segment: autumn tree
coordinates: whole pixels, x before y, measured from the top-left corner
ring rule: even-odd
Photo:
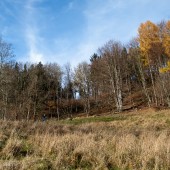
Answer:
[[[163,43],[165,50],[166,55],[169,57],[170,57],[170,21],[167,21],[163,31],[164,39],[163,38]]]
[[[150,21],[148,21],[146,22],[141,24],[138,30],[139,36],[139,41],[141,53],[142,59],[145,66],[149,68],[148,69],[150,76],[153,92],[153,100],[156,104],[157,106],[157,98],[155,86],[155,77],[159,72],[159,67],[161,66],[161,62],[162,44],[160,40],[159,34],[159,30],[158,26]]]
[[[169,61],[170,55],[170,21],[166,21],[168,22],[164,23],[164,25],[162,29],[162,39],[163,45],[165,52],[165,56],[167,56],[166,61],[165,59],[164,65],[158,70],[162,73],[170,72],[170,59]]]
[[[141,24],[138,29],[139,36],[139,40],[140,48],[143,59],[144,65],[151,65],[156,67],[160,62],[160,57],[162,53],[162,43],[160,39],[159,28],[158,26],[150,21],[148,21],[146,22]]]
[[[160,25],[162,36],[162,41],[164,49],[164,63],[161,68],[160,66],[159,72],[160,72],[159,76],[157,80],[157,93],[159,93],[159,97],[161,101],[162,104],[165,105],[167,104],[169,108],[170,106],[170,90],[169,86],[170,80],[169,82],[170,64],[170,59],[169,61],[170,53],[170,21],[166,21],[168,22],[164,22]]]

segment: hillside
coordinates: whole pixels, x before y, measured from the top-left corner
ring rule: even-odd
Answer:
[[[143,109],[143,110],[120,114],[106,114],[105,116],[93,117],[79,117],[72,120],[62,120],[64,121],[49,120],[45,122],[38,122],[0,121],[0,170],[28,170],[48,170],[46,169],[57,170],[67,169],[70,170],[80,169],[113,170],[120,170],[124,169],[129,170],[136,169],[142,170],[140,169],[168,170],[170,166],[170,110],[156,111],[152,109]]]

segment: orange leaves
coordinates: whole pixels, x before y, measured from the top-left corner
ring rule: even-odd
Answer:
[[[164,27],[163,32],[163,46],[165,50],[165,53],[167,57],[170,57],[170,21],[167,21]],[[168,61],[167,64],[167,66],[159,69],[160,74],[161,73],[165,73],[170,72],[170,61]]]
[[[168,61],[167,64],[167,66],[159,69],[160,74],[161,73],[165,73],[170,72],[170,61]]]
[[[157,54],[160,47],[161,42],[159,36],[159,30],[158,26],[151,22],[152,21],[148,21],[146,22],[141,24],[138,30],[139,35],[138,40],[140,45],[140,49],[143,57],[144,64],[147,65],[154,62],[155,63],[156,58],[155,52],[157,52]]]
[[[165,26],[164,30],[163,31],[164,38],[163,41],[163,45],[165,49],[165,52],[169,58],[170,56],[170,21],[168,21]]]
[[[141,24],[138,30],[138,41],[140,45],[141,57],[142,62],[143,60],[143,65],[146,66],[153,65],[160,68],[158,72],[163,73],[170,72],[170,61],[168,62],[167,63],[165,67],[164,68],[165,63],[168,59],[169,56],[170,58],[170,21],[164,22],[162,22],[162,25],[160,24],[157,25],[151,22],[152,21],[148,21],[146,22]]]

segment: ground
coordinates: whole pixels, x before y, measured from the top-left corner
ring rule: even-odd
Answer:
[[[5,170],[20,170],[49,170],[47,169],[56,170],[69,170],[82,169],[86,170],[90,169],[103,170],[130,170],[134,169],[152,170],[169,170],[170,164],[170,110],[163,110],[157,111],[153,109],[143,109],[119,114],[107,113],[99,116],[87,117],[78,117],[71,120],[63,120],[59,121],[55,120],[49,120],[45,122],[31,122],[17,121],[13,122],[9,121],[0,121],[0,169]]]

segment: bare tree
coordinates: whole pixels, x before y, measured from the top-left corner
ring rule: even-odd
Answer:
[[[56,63],[50,64],[52,63],[45,65],[45,69],[47,73],[48,77],[48,101],[49,113],[49,115],[50,113],[52,118],[52,111],[56,109],[58,121],[60,118],[59,104],[61,103],[62,91],[62,78],[63,72],[61,70],[60,66]]]
[[[123,103],[122,88],[123,90],[123,74],[122,76],[123,70],[123,65],[124,61],[122,57],[122,53],[123,47],[119,42],[109,41],[109,42],[105,44],[102,48],[99,49],[101,55],[104,62],[105,67],[107,76],[108,76],[108,80],[110,81],[110,89],[114,99],[114,101],[116,105],[117,111],[120,112],[122,111]]]
[[[74,99],[73,83],[73,74],[72,69],[70,63],[66,63],[68,64],[65,64],[64,69],[64,82],[63,80],[64,88],[64,92],[63,90],[67,103],[67,113],[69,117],[72,117],[72,105],[71,100]]]
[[[148,87],[147,88],[147,84],[144,68],[142,63],[141,56],[139,46],[139,44],[136,38],[135,38],[131,40],[128,46],[129,46],[129,53],[130,59],[134,68],[135,72],[137,72],[136,76],[135,74],[136,79],[137,77],[140,83],[141,81],[143,91],[145,96],[146,96],[148,105],[150,108],[151,102],[150,94]]]
[[[75,86],[77,86],[81,100],[82,98],[84,102],[84,110],[86,113],[88,117],[90,110],[90,92],[91,88],[90,71],[90,66],[87,62],[83,62],[81,63],[76,67],[78,68],[75,68],[74,78],[74,82]]]
[[[10,77],[12,72],[10,73],[11,68],[9,62],[12,57],[14,57],[14,56],[11,44],[10,44],[6,42],[0,37],[0,97],[2,102],[1,103],[1,110],[2,118],[5,119],[6,119],[7,108],[8,104],[8,100],[10,88],[11,82],[11,77]]]

